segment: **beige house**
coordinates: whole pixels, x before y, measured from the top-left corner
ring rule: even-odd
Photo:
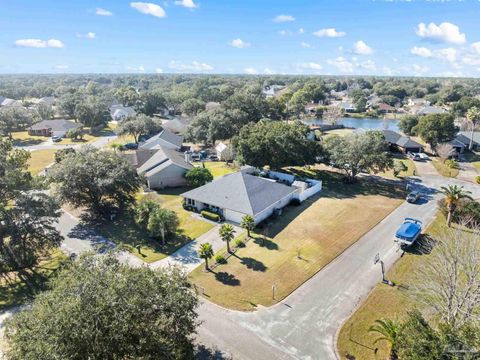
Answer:
[[[233,149],[229,146],[222,142],[220,142],[215,148],[218,159],[222,161],[229,161],[233,160],[234,156]]]

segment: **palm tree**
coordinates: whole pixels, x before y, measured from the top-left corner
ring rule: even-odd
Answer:
[[[470,197],[471,192],[464,190],[463,186],[451,185],[446,186],[442,186],[441,191],[445,196],[445,202],[448,210],[447,221],[447,226],[450,227],[451,225],[453,214],[458,204],[461,199],[472,199],[471,195]]]
[[[219,230],[219,234],[223,241],[225,241],[227,244],[227,249],[228,253],[232,252],[230,250],[229,242],[234,238],[235,231],[232,225],[228,224],[222,224]]]
[[[201,244],[199,249],[198,252],[198,256],[203,259],[205,260],[205,268],[208,272],[209,269],[208,264],[208,260],[212,258],[214,254],[212,246],[210,243],[205,243]]]
[[[478,107],[474,106],[467,111],[467,120],[471,125],[471,132],[469,146],[469,150],[472,150],[473,144],[473,138],[475,129],[480,123],[480,110]]]
[[[397,339],[400,332],[400,324],[394,320],[388,319],[382,319],[378,320],[375,320],[375,324],[369,327],[368,331],[378,333],[382,336],[377,338],[374,343],[381,341],[386,341],[391,345],[390,352],[390,359],[394,360],[398,359],[397,348],[396,350],[397,343]]]
[[[240,226],[244,229],[248,230],[247,231],[247,236],[250,237],[250,232],[254,229],[255,225],[254,219],[253,217],[249,215],[245,215],[242,219]]]

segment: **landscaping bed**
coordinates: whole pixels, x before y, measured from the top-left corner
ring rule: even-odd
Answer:
[[[324,189],[317,195],[307,200],[299,206],[288,206],[282,216],[274,220],[271,225],[255,231],[251,240],[224,264],[217,267],[211,272],[204,272],[201,265],[190,274],[190,281],[203,288],[208,299],[224,307],[240,310],[254,310],[258,305],[269,306],[279,302],[325,266],[355,242],[403,202],[405,193],[402,187],[390,183],[364,180],[352,185],[345,185],[340,174],[315,169],[293,168],[291,172],[323,180]],[[275,299],[272,299],[272,285],[275,285]]]

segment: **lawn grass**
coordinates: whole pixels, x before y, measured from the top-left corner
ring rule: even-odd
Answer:
[[[410,159],[403,155],[398,154],[394,154],[394,165],[400,162],[401,162],[406,165],[407,169],[407,171],[403,172],[400,173],[398,177],[401,178],[412,176],[416,173],[416,168],[414,162]],[[376,175],[384,177],[391,179],[395,179],[396,177],[394,176],[393,169],[391,169],[381,173],[376,174]]]
[[[19,132],[14,132],[12,133],[13,145],[16,146],[26,146],[37,145],[48,140],[48,138],[47,137],[39,136],[32,136],[28,134],[28,131],[17,131]]]
[[[440,161],[436,159],[432,159],[432,162],[435,168],[439,174],[445,177],[449,177],[454,178],[458,176],[460,170],[456,169],[450,168]]]
[[[465,151],[463,155],[466,159],[469,162],[478,170],[480,171],[480,152],[469,151]]]
[[[333,136],[340,136],[342,137],[353,134],[355,130],[351,129],[343,128],[345,129],[338,129],[326,131],[323,134],[323,138],[326,139]]]
[[[81,139],[62,138],[60,142],[53,143],[56,145],[75,144],[86,144],[91,143],[97,140],[101,137],[107,136],[111,136],[115,134],[114,131],[117,124],[109,123],[106,127],[99,131],[90,134],[90,127],[83,127],[83,138]]]
[[[205,168],[209,169],[215,179],[216,178],[221,177],[228,174],[238,171],[238,170],[233,164],[229,165],[228,166],[225,162],[215,161],[216,162],[210,161],[211,162],[206,161],[205,163],[204,161],[205,167]],[[202,166],[201,162],[194,162],[193,164],[196,166],[200,167]]]
[[[10,307],[20,305],[32,299],[38,291],[44,290],[47,281],[67,258],[60,250],[55,250],[50,257],[43,260],[36,266],[32,269],[24,270],[20,272],[10,274],[10,280],[0,279],[0,312]]]
[[[209,300],[228,308],[239,310],[254,310],[258,305],[270,306],[282,300],[346,249],[377,224],[403,201],[404,195],[403,188],[380,182],[364,180],[352,185],[344,185],[339,174],[315,169],[291,168],[287,170],[302,176],[308,176],[323,180],[323,189],[321,193],[307,200],[299,206],[288,206],[282,216],[273,221],[271,227],[256,231],[253,235],[254,239],[247,243],[246,247],[238,250],[235,257],[231,257],[227,264],[220,265],[211,272],[204,272],[202,265],[194,270],[189,277],[191,282],[205,289],[205,294]],[[272,299],[271,290],[274,283],[276,288],[276,300]]]
[[[37,175],[40,172],[47,166],[54,162],[54,156],[57,150],[53,149],[47,149],[43,150],[39,150],[31,151],[31,156],[28,162],[28,169],[33,175]]]
[[[159,202],[162,207],[176,212],[179,219],[179,228],[177,233],[174,237],[169,239],[166,245],[162,245],[159,241],[150,238],[147,231],[137,226],[133,219],[133,214],[130,212],[125,212],[112,221],[99,225],[96,229],[97,232],[116,243],[121,245],[124,249],[129,251],[142,260],[148,263],[154,262],[162,259],[166,257],[189,242],[210,230],[214,225],[208,222],[191,217],[192,213],[183,209],[182,204],[182,198],[178,195],[188,190],[184,188],[176,188],[145,194],[138,194],[137,199],[147,198]],[[140,245],[140,254],[135,246]]]
[[[387,274],[387,278],[395,283],[396,287],[391,287],[384,284],[378,284],[372,291],[366,300],[360,307],[344,324],[339,334],[337,346],[341,358],[345,359],[346,354],[352,355],[357,359],[388,359],[389,346],[384,342],[373,343],[379,335],[374,333],[369,333],[368,328],[378,319],[387,318],[401,320],[407,316],[407,310],[422,306],[410,297],[405,290],[415,281],[416,269],[420,268],[429,255],[409,252],[397,261]],[[436,218],[426,231],[428,235],[434,238],[446,228],[444,215],[438,214]],[[374,355],[374,348],[378,348],[377,353]]]

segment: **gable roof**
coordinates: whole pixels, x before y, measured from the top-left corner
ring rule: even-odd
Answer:
[[[180,196],[222,208],[254,216],[261,212],[297,190],[295,188],[270,180],[240,171],[238,172],[226,175],[205,185],[182,194]]]
[[[29,126],[28,130],[42,130],[49,129],[52,131],[69,131],[67,130],[83,127],[83,124],[63,119],[58,119],[60,120],[44,120],[34,124],[30,127]]]
[[[187,170],[193,169],[193,165],[186,161],[185,160],[184,156],[181,152],[163,147],[161,147],[156,152],[137,169],[138,174],[143,173],[149,176],[159,171],[165,167],[165,165],[170,165],[174,164]]]
[[[383,130],[383,134],[385,138],[386,141],[391,144],[394,144],[403,148],[423,148],[423,145],[413,140],[409,137],[408,136],[404,136],[394,131],[390,130]]]
[[[160,147],[161,141],[162,140],[171,144],[179,148],[183,145],[183,136],[175,134],[167,129],[163,129],[161,132],[148,139],[148,140],[139,146],[142,148],[147,149],[151,149]]]
[[[439,107],[433,106],[426,106],[422,108],[416,113],[421,114],[440,114],[448,112],[444,109]]]
[[[471,133],[466,131],[460,131],[455,139],[463,143],[464,145],[469,146],[470,143]],[[480,146],[480,131],[479,133],[478,131],[473,133],[473,144],[478,146],[479,144]]]
[[[225,143],[221,142],[215,147],[216,151],[217,151],[221,152],[227,149],[228,149],[228,147]]]

